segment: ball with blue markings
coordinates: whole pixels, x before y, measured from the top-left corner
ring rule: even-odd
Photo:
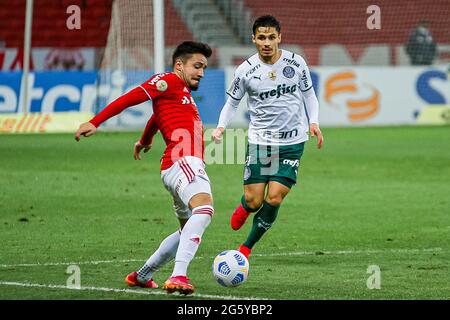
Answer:
[[[240,252],[236,250],[227,250],[218,254],[215,258],[212,267],[213,275],[217,282],[223,286],[228,287],[235,287],[240,285],[245,282],[248,276],[249,268],[249,263],[247,258]]]

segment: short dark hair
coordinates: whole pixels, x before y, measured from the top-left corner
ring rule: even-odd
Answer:
[[[205,43],[190,41],[185,41],[178,45],[174,52],[172,58],[172,62],[174,66],[176,61],[175,60],[180,59],[185,63],[193,54],[198,53],[202,54],[207,58],[211,57],[212,52],[211,48]]]
[[[279,21],[273,16],[271,15],[264,15],[259,17],[254,21],[253,28],[253,35],[255,35],[258,28],[261,27],[274,27],[279,34],[281,29]]]

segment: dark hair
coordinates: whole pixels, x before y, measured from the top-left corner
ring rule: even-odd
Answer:
[[[279,21],[273,16],[269,15],[264,15],[259,17],[258,17],[255,21],[253,25],[253,35],[255,35],[258,28],[261,27],[274,27],[279,34],[281,29]]]
[[[211,48],[207,44],[199,42],[189,41],[185,41],[180,44],[177,47],[174,52],[172,57],[172,61],[173,65],[174,65],[177,59],[181,59],[184,64],[193,54],[198,53],[202,54],[207,58],[211,57],[212,52]]]

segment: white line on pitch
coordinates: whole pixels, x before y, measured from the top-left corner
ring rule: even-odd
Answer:
[[[73,290],[96,291],[104,292],[125,293],[145,295],[161,295],[168,296],[166,292],[151,290],[153,291],[145,291],[129,289],[106,288],[102,287],[88,287],[72,288],[62,285],[43,284],[14,282],[8,282],[0,281],[0,285],[10,286],[29,287],[39,288],[62,289]],[[246,297],[226,296],[203,294],[198,293],[188,296],[190,297],[212,299],[235,300],[267,300],[266,298],[252,297]],[[174,295],[183,297],[185,297],[181,295]]]
[[[307,251],[279,253],[263,254],[255,254],[252,256],[262,256],[260,257],[269,256],[281,256],[314,255],[329,255],[352,254],[366,254],[389,253],[408,253],[431,252],[435,252],[442,251],[442,248],[425,248],[421,249],[395,249],[373,250],[350,250],[328,251],[323,251],[319,250],[306,252]]]
[[[138,262],[143,262],[143,260],[141,259],[129,259],[125,260],[105,260],[91,261],[69,262],[58,262],[38,263],[34,263],[12,264],[0,264],[0,267],[6,268],[11,267],[25,267],[46,266],[52,266],[71,265],[98,264],[117,263]]]
[[[350,250],[328,251],[320,251],[322,250],[312,251],[286,252],[263,254],[252,254],[252,256],[262,257],[281,256],[297,256],[320,255],[335,255],[358,254],[367,254],[390,253],[409,253],[432,252],[439,252],[444,250],[441,248],[423,248],[421,249],[395,249],[373,250]],[[116,263],[143,262],[146,260],[140,259],[128,259],[124,260],[104,260],[90,261],[68,262],[57,262],[35,263],[11,264],[0,264],[0,267],[4,268],[23,267],[52,266],[71,265],[101,264]],[[194,259],[203,259],[207,257],[198,256]],[[210,257],[208,258],[212,259],[215,257]]]

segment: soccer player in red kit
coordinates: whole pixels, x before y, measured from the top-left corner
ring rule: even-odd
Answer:
[[[195,290],[187,275],[187,269],[197,250],[204,232],[210,222],[214,212],[210,182],[206,172],[203,160],[204,143],[203,136],[203,126],[196,106],[191,94],[191,90],[197,90],[207,64],[207,60],[211,55],[210,46],[197,42],[187,41],[180,44],[175,50],[172,58],[173,64],[173,72],[156,74],[144,83],[115,100],[88,122],[81,124],[74,138],[79,141],[81,135],[88,137],[94,134],[100,124],[131,106],[136,105],[148,100],[152,100],[153,114],[149,120],[140,140],[134,145],[134,159],[141,160],[140,151],[147,152],[151,147],[153,136],[159,129],[167,146],[161,161],[161,178],[165,187],[171,194],[173,198],[175,213],[180,223],[180,228],[164,239],[158,248],[138,271],[130,273],[124,280],[128,285],[150,288],[158,288],[153,279],[153,273],[175,258],[173,273],[162,287],[169,293],[177,291],[183,294],[191,294]]]

